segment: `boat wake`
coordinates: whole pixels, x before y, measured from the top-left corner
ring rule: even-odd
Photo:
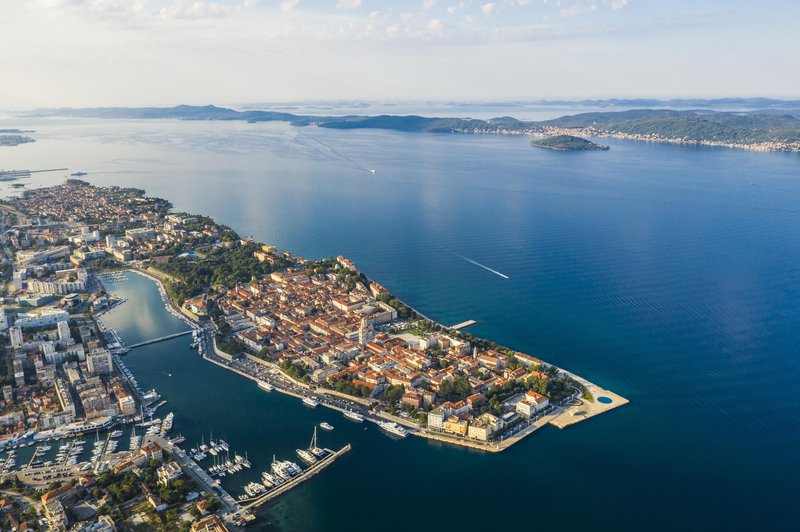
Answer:
[[[500,277],[505,279],[510,280],[510,277],[502,273],[487,266],[467,257],[455,252],[452,252],[453,254],[466,261],[470,263],[486,270]]]

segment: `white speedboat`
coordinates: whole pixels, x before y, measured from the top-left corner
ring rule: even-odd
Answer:
[[[331,431],[334,430],[334,427],[330,424],[326,422],[322,422],[321,424],[320,422],[320,427],[325,430]]]

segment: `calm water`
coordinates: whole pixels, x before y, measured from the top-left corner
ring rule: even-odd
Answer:
[[[800,487],[800,357],[800,160],[797,156],[609,141],[613,150],[601,153],[558,153],[528,148],[527,139],[362,131],[340,132],[266,124],[53,120],[24,123],[2,120],[0,126],[38,129],[37,143],[0,151],[1,168],[67,167],[86,171],[94,184],[131,184],[174,201],[176,208],[208,213],[243,233],[311,258],[343,254],[426,314],[446,324],[476,318],[473,331],[563,366],[631,399],[631,405],[561,432],[550,427],[505,453],[489,456],[412,439],[398,443],[321,409],[310,411],[294,400],[260,391],[255,385],[199,360],[181,339],[138,350],[127,358],[144,386],[157,386],[176,413],[176,428],[194,440],[211,428],[263,468],[273,453],[286,457],[309,438],[312,424],[328,419],[337,429],[323,435],[329,447],[352,441],[355,450],[322,475],[266,509],[264,519],[283,530],[455,529],[589,527],[625,529],[724,528],[792,529],[800,515],[795,495]],[[164,316],[152,285],[143,291],[152,304],[143,309],[128,302],[111,316],[129,341],[182,327]],[[31,184],[49,184],[63,177],[40,173]],[[507,280],[466,261],[465,257],[509,276]]]

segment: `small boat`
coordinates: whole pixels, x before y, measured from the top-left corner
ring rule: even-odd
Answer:
[[[334,427],[328,423],[326,422],[322,422],[321,424],[320,422],[320,427],[325,430],[331,431],[334,430]]]

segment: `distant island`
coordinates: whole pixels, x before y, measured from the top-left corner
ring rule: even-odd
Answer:
[[[549,149],[559,151],[602,151],[609,150],[609,146],[598,144],[583,138],[570,135],[559,135],[555,136],[531,141],[530,144],[535,147]]]
[[[18,146],[16,145],[32,142],[36,142],[34,138],[20,134],[28,132],[16,129],[0,129],[0,146]]]
[[[603,136],[645,141],[738,148],[762,151],[787,151],[800,152],[800,120],[789,111],[771,109],[751,112],[695,110],[641,109],[627,111],[582,113],[544,121],[523,121],[507,116],[489,119],[381,115],[375,116],[315,116],[258,110],[239,111],[215,106],[194,106],[182,105],[168,108],[129,108],[47,109],[30,112],[27,116],[67,116],[97,118],[208,120],[239,120],[253,123],[275,121],[289,122],[296,126],[315,126],[334,129],[382,129],[409,132],[518,135],[564,135],[584,137]]]

